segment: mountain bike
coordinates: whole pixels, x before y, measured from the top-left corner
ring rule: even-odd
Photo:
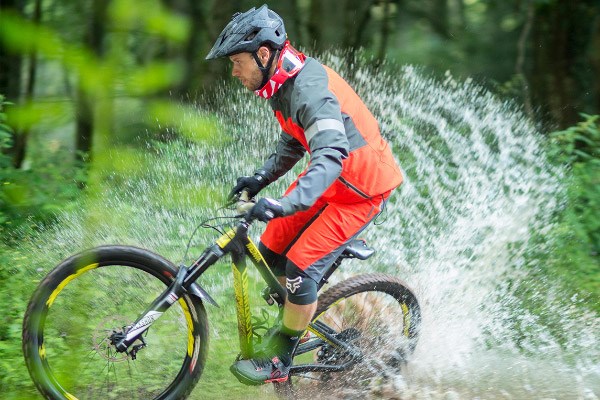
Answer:
[[[93,248],[64,260],[42,280],[31,298],[23,322],[23,353],[31,376],[38,390],[48,399],[184,399],[190,394],[202,374],[208,355],[209,326],[205,304],[218,305],[198,281],[207,270],[226,255],[231,254],[238,335],[240,348],[238,359],[251,358],[269,332],[264,325],[251,315],[247,258],[252,261],[266,285],[261,297],[280,315],[287,291],[281,286],[248,234],[252,221],[245,211],[254,204],[241,199],[234,215],[212,219],[202,225],[218,230],[220,235],[190,266],[176,265],[159,255],[137,247],[112,245]],[[319,295],[317,311],[294,354],[294,361],[288,381],[274,383],[276,392],[285,397],[301,391],[333,386],[366,385],[373,376],[382,377],[381,371],[391,371],[405,362],[416,346],[421,317],[417,298],[404,282],[393,276],[377,273],[354,276],[332,286]],[[319,285],[321,289],[344,259],[367,260],[375,251],[357,238],[350,243],[325,274]]]

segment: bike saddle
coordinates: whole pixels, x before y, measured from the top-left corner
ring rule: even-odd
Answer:
[[[350,242],[344,251],[343,250],[342,256],[349,258],[356,258],[361,260],[365,260],[374,254],[375,250],[367,245],[365,240],[361,239],[355,239]]]

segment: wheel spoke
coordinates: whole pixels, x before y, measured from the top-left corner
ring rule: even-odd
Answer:
[[[144,337],[147,345],[139,349],[136,360],[132,360],[131,354],[117,351],[114,344],[127,328],[165,289],[177,274],[177,267],[156,254],[138,248],[122,246],[103,246],[80,254],[63,261],[43,280],[31,299],[24,318],[23,343],[27,367],[40,390],[45,393],[69,393],[65,397],[90,398],[133,398],[152,399],[160,396],[178,398],[196,383],[201,373],[206,352],[207,325],[205,311],[201,302],[185,295],[164,312]]]
[[[152,295],[147,297],[144,293],[127,291],[121,294],[112,289],[109,295],[101,291],[92,291],[87,288],[91,283],[92,275],[99,275],[93,279],[97,282],[102,282],[113,277],[116,272],[108,274],[93,274],[103,270],[88,272],[89,279],[79,279],[70,283],[55,301],[46,319],[47,332],[52,332],[53,323],[63,325],[68,315],[60,315],[66,308],[60,306],[72,301],[78,302],[82,307],[80,314],[87,316],[85,320],[76,315],[75,322],[67,326],[56,327],[68,331],[68,346],[71,359],[76,368],[60,360],[60,340],[47,336],[45,341],[49,364],[57,376],[72,375],[73,387],[64,387],[70,392],[76,393],[81,390],[99,393],[98,383],[102,382],[104,394],[126,393],[127,398],[132,392],[132,386],[138,377],[141,392],[148,389],[143,386],[150,378],[154,382],[167,380],[158,388],[162,390],[176,377],[181,368],[187,347],[187,329],[173,330],[179,317],[176,312],[166,313],[164,320],[156,322],[166,324],[162,330],[154,330],[153,334],[166,334],[167,338],[160,338],[159,346],[149,351],[142,349],[138,355],[143,358],[144,368],[138,373],[129,366],[124,370],[117,365],[123,361],[128,361],[129,357],[124,353],[118,353],[111,343],[109,335],[123,325],[112,320],[124,320],[117,314],[123,311],[130,316],[144,309],[143,303],[149,304],[148,299],[164,290],[164,285],[154,279],[154,288],[150,283],[146,289]],[[120,376],[124,372],[130,376],[125,385]],[[89,328],[94,320],[99,321],[97,328]],[[92,350],[89,351],[88,340],[93,340]],[[101,325],[108,323],[113,323],[111,329]],[[104,306],[98,309],[94,306],[101,302]],[[99,382],[96,375],[105,377]],[[106,272],[115,267],[106,267]],[[144,277],[145,273],[139,272],[140,277]],[[126,317],[125,321],[130,321],[132,317]],[[174,357],[180,358],[178,363]],[[129,306],[133,311],[128,311]]]
[[[275,385],[281,393],[291,393],[302,398],[311,398],[319,394],[322,388],[327,394],[338,389],[340,393],[354,393],[350,396],[362,396],[361,391],[373,384],[389,377],[389,371],[401,366],[394,360],[400,348],[406,348],[409,354],[414,348],[418,326],[413,326],[411,330],[412,337],[405,337],[403,323],[406,309],[415,316],[414,323],[418,324],[420,317],[418,304],[412,293],[401,283],[395,279],[379,273],[352,278],[338,284],[319,297],[319,308],[316,313],[319,317],[319,323],[334,329],[337,338],[353,346],[357,346],[363,355],[361,362],[342,372],[316,372],[294,375],[293,384]],[[343,349],[325,343],[313,352],[312,363],[327,365],[343,366],[353,358]],[[410,302],[402,305],[399,299],[409,298]],[[302,360],[306,363],[306,356],[302,354]]]

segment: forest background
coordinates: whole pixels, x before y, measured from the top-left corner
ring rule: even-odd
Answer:
[[[28,235],[56,223],[57,215],[79,207],[113,169],[135,169],[135,162],[111,165],[106,152],[120,150],[131,160],[146,150],[147,141],[210,140],[216,125],[206,116],[189,119],[199,98],[214,100],[207,107],[227,107],[227,98],[217,101],[220,82],[231,79],[229,61],[205,62],[204,57],[233,13],[264,4],[256,1],[228,0],[4,0],[0,1],[0,319],[0,366],[10,373],[12,366],[1,363],[16,356],[22,313],[32,289],[31,282],[18,283],[25,262],[15,264],[15,254]],[[471,78],[494,93],[517,104],[545,136],[550,162],[564,166],[567,198],[554,229],[562,244],[543,272],[557,277],[567,290],[588,296],[587,306],[600,313],[600,3],[595,0],[290,0],[265,2],[284,18],[290,41],[308,54],[341,49],[349,63],[361,56],[375,69],[388,69],[392,74],[397,65],[414,64],[441,76],[447,71],[460,79]],[[0,374],[0,388],[12,380]]]

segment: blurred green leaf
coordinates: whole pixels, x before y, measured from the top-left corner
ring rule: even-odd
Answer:
[[[42,122],[56,122],[63,121],[73,115],[73,105],[68,102],[34,102],[12,107],[7,114],[7,119],[10,125],[22,129],[29,129]]]
[[[104,175],[111,174],[125,176],[132,178],[138,173],[146,171],[146,164],[144,155],[135,149],[124,147],[117,147],[119,148],[114,148],[109,151],[104,151],[98,154],[93,163],[93,168],[98,169]]]
[[[125,90],[129,93],[140,95],[150,94],[158,90],[170,87],[179,82],[183,75],[183,65],[179,62],[156,62],[144,67],[136,69],[129,77],[125,84]]]
[[[0,188],[2,191],[4,200],[8,202],[12,206],[21,206],[26,204],[29,199],[29,195],[28,191],[26,187],[17,183],[5,182]]]
[[[193,106],[165,101],[155,101],[149,105],[149,114],[152,122],[157,122],[161,125],[174,129],[187,138],[193,141],[205,141],[210,140],[213,142],[218,141],[219,136],[214,133],[218,131],[218,126],[215,118],[202,114]]]
[[[124,26],[133,27],[138,26],[150,33],[156,34],[165,38],[178,42],[183,42],[188,36],[190,28],[189,21],[185,18],[172,13],[165,9],[161,2],[154,0],[116,0],[111,3],[110,13],[117,26]]]
[[[37,25],[21,17],[9,12],[3,12],[0,16],[0,37],[7,47],[17,52],[26,53],[35,51],[49,59],[60,61],[63,65],[81,76],[84,84],[91,88],[103,89],[106,83],[106,76],[109,71],[106,66],[101,64],[90,50],[78,44],[69,44],[63,41],[56,32],[46,27]]]

